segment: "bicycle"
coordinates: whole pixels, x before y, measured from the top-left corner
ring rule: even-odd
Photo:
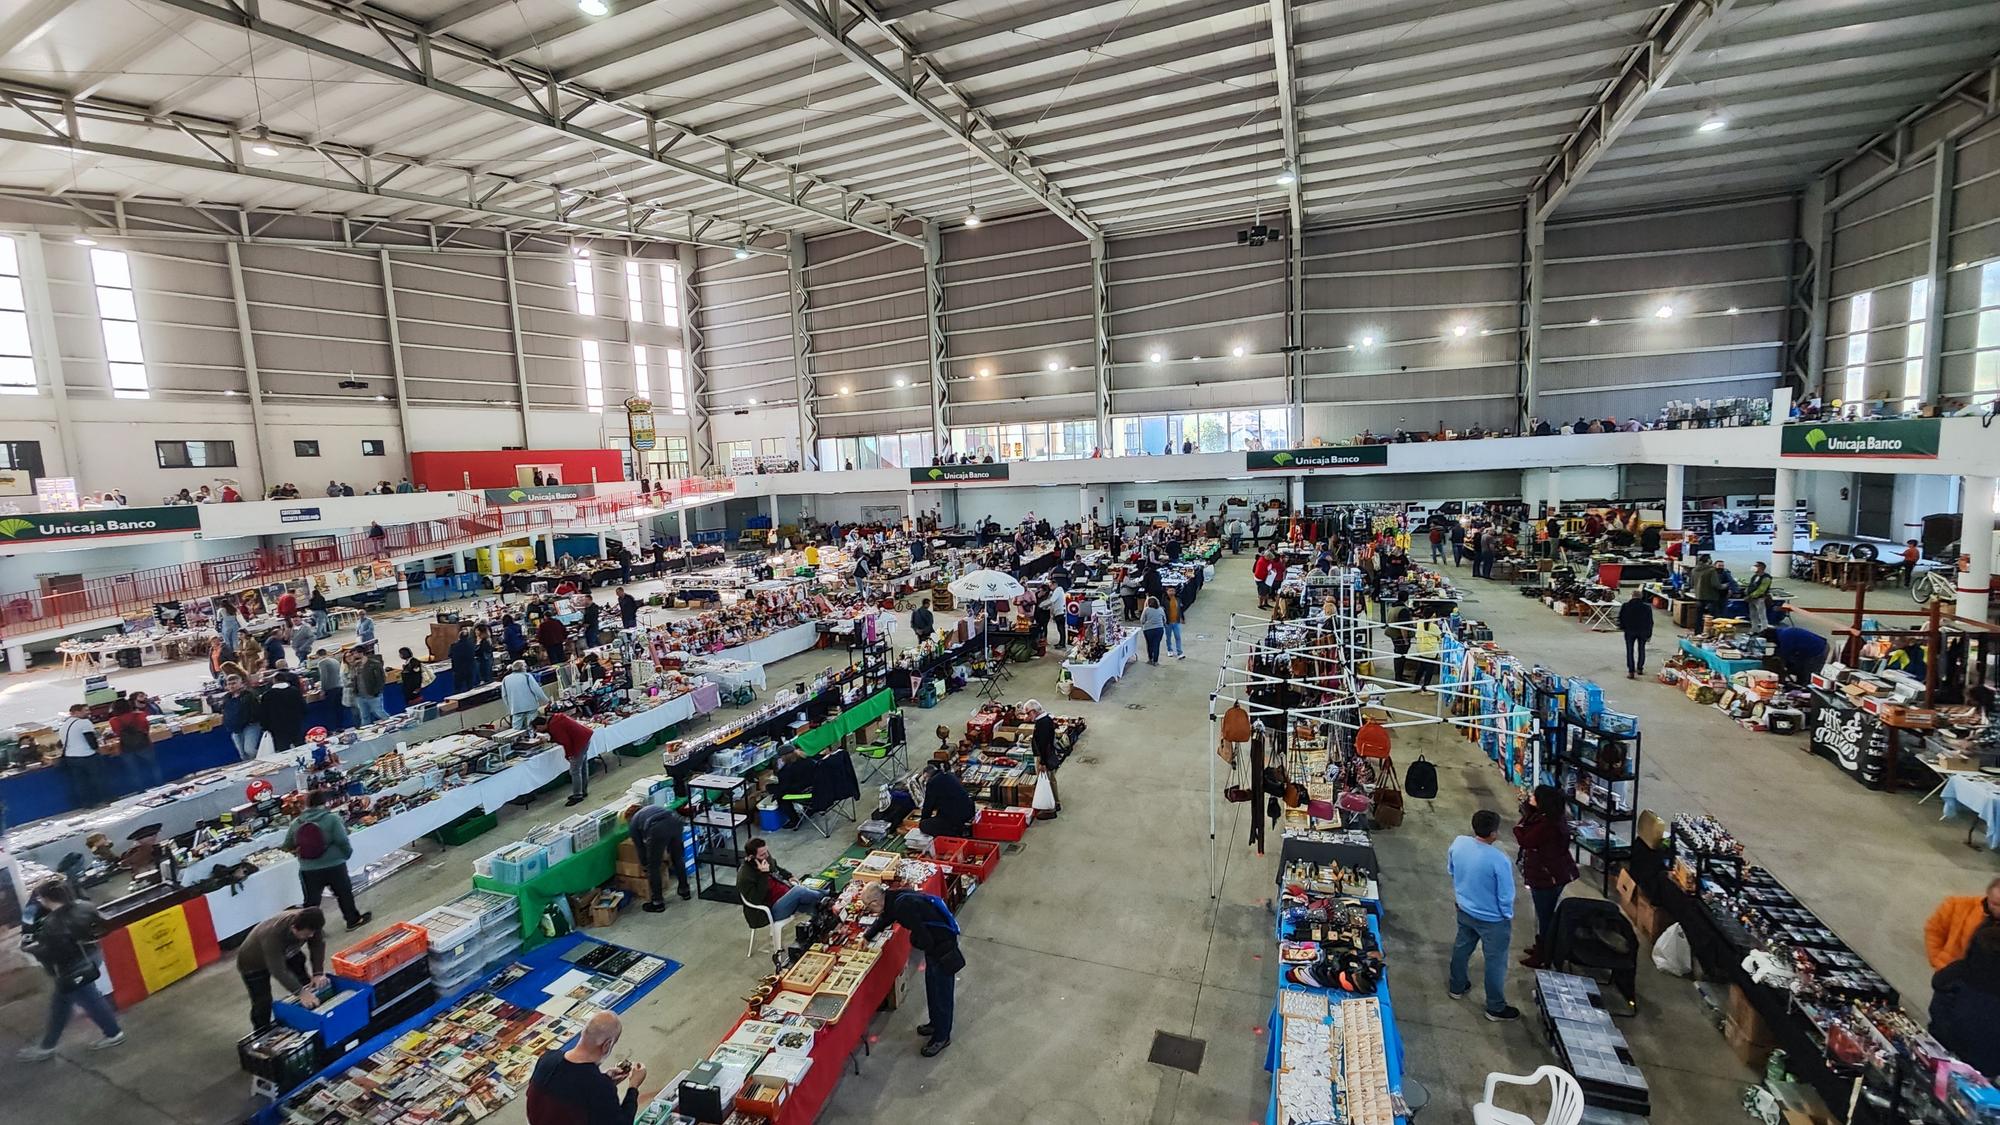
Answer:
[[[1946,576],[1947,572],[1939,570],[1931,570],[1915,578],[1909,589],[1913,599],[1920,606],[1927,605],[1934,599],[1944,604],[1951,604],[1956,602],[1956,590],[1951,579]]]

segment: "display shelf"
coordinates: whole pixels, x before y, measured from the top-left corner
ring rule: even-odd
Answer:
[[[695,853],[695,894],[704,900],[722,903],[735,903],[741,900],[735,885],[735,872],[744,859],[747,840],[744,830],[750,819],[747,814],[735,810],[749,802],[749,781],[747,777],[705,773],[691,778],[687,784],[692,802],[705,806],[688,818],[699,843]]]
[[[1593,867],[1600,875],[1602,892],[1608,896],[1615,872],[1629,857],[1639,809],[1637,794],[1641,747],[1641,735],[1607,732],[1587,719],[1565,712],[1562,721],[1565,729],[1556,763],[1556,785],[1563,791],[1571,817],[1602,826],[1602,836],[1572,833],[1572,852],[1580,867]],[[1626,761],[1613,770],[1602,764],[1615,743]]]

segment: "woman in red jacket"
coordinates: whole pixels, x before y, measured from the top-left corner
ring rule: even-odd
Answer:
[[[1580,874],[1571,849],[1571,832],[1562,791],[1551,785],[1539,785],[1521,807],[1521,817],[1513,829],[1519,849],[1519,863],[1534,904],[1537,923],[1536,940],[1520,961],[1529,968],[1544,968],[1552,921],[1565,886]]]
[[[1260,609],[1268,608],[1270,593],[1268,580],[1272,567],[1272,555],[1268,552],[1260,552],[1253,563],[1253,578],[1257,585]]]

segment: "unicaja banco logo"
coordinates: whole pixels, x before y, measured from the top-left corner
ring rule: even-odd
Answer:
[[[517,488],[509,492],[507,495],[510,500],[517,502],[526,498],[527,494],[523,491]]]
[[[936,480],[941,478],[945,475],[942,469],[937,468],[933,468],[928,473],[929,479]]]
[[[1805,436],[1805,442],[1810,449],[1818,450],[1827,440],[1827,435],[1824,430],[1816,427],[1808,432]]]
[[[10,539],[14,538],[21,532],[35,527],[33,521],[20,518],[11,518],[0,521],[0,535]]]
[[[1283,465],[1291,463],[1294,458],[1290,453],[1281,451],[1275,454],[1272,459],[1276,464]]]

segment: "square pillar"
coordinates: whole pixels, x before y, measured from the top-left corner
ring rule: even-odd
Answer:
[[[1961,479],[1961,553],[1969,558],[1966,570],[1956,575],[1957,601],[1955,611],[1959,616],[1982,622],[1987,622],[1994,561],[1993,539],[1995,476],[1966,476]]]
[[[1684,529],[1685,490],[1685,465],[1668,465],[1666,470],[1665,529],[1670,532],[1678,532]]]

